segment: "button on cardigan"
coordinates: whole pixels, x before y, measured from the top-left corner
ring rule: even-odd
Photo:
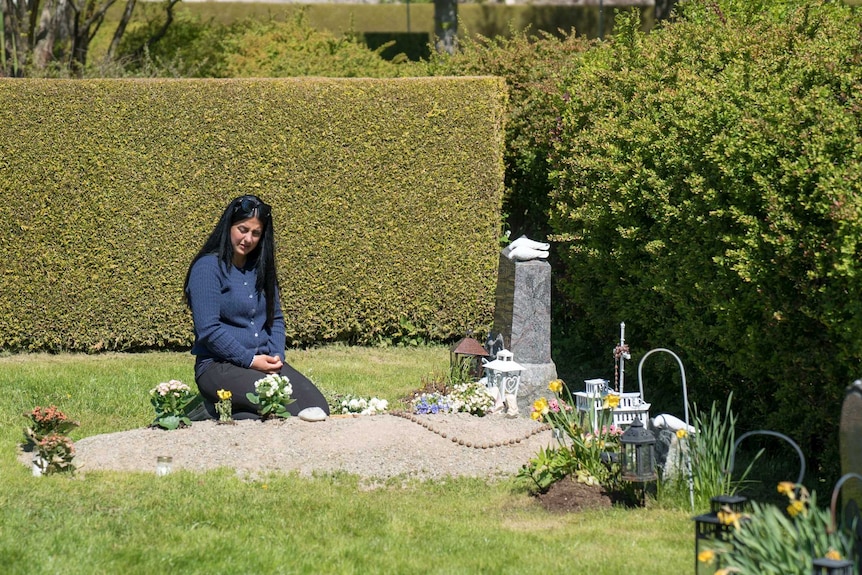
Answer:
[[[284,360],[285,335],[284,321],[277,292],[273,326],[269,329],[264,328],[266,321],[266,304],[264,294],[255,290],[257,274],[254,269],[242,269],[232,265],[228,271],[213,253],[200,258],[193,264],[189,278],[187,291],[194,322],[195,341],[191,353],[196,356],[195,377],[201,374],[215,361],[226,361],[242,367],[249,367],[257,354],[277,355]]]

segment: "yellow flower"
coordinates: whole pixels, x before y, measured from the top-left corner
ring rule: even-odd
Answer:
[[[544,415],[549,412],[549,406],[548,402],[546,398],[542,397],[535,401],[533,405],[534,412],[538,412]]]
[[[614,409],[619,406],[620,402],[620,395],[610,394],[604,398],[603,407]]]
[[[778,484],[777,489],[778,493],[783,494],[792,499],[795,499],[795,484],[791,482],[787,481],[783,481]]]
[[[540,411],[532,411],[530,415],[531,419],[535,420],[533,421],[539,421],[537,420],[541,419],[542,415]]]
[[[550,381],[548,386],[549,390],[557,394],[561,392],[563,387],[563,382],[559,379],[555,379]]]
[[[230,400],[232,397],[232,392],[228,390],[221,389],[217,391],[217,395],[219,399],[223,401]]]
[[[738,528],[741,514],[737,513],[727,510],[722,510],[717,512],[717,517],[719,521],[722,525],[732,525],[736,528]]]
[[[792,517],[796,517],[800,513],[804,514],[805,510],[805,503],[799,500],[793,500],[787,508],[787,513]]]
[[[684,429],[680,429],[676,431],[676,435],[678,439],[682,439],[686,438],[688,434],[686,430]]]
[[[841,555],[837,550],[829,548],[831,549],[826,553],[825,558],[837,561],[842,559]]]
[[[697,557],[698,562],[707,563],[711,563],[715,558],[715,553],[712,549],[707,549],[700,552]]]

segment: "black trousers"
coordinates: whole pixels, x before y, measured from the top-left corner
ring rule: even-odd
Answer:
[[[247,400],[247,393],[255,393],[254,383],[268,374],[249,368],[243,368],[227,362],[215,362],[196,379],[197,386],[204,399],[214,403],[218,401],[217,390],[229,390],[232,394],[232,404],[234,415],[241,412],[257,414],[258,406]],[[287,411],[294,416],[307,407],[319,407],[329,414],[329,409],[325,398],[309,379],[285,362],[279,374],[287,377],[291,383],[294,402],[287,405]]]

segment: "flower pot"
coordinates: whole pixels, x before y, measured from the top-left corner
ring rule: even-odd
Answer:
[[[32,476],[36,477],[40,477],[46,474],[47,462],[41,455],[35,454],[33,458],[32,465]]]

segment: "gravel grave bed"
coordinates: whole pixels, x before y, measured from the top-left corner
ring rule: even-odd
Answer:
[[[220,468],[232,468],[245,477],[271,472],[295,472],[308,476],[318,473],[345,472],[376,480],[399,477],[425,480],[461,476],[496,478],[513,475],[543,448],[553,443],[552,431],[528,418],[509,418],[497,414],[480,417],[457,413],[403,417],[387,414],[368,416],[334,416],[322,422],[306,422],[295,418],[273,421],[241,421],[225,425],[212,421],[196,422],[190,427],[172,431],[144,428],[87,437],[76,441],[76,463],[79,473],[100,470],[154,472],[157,456],[172,456],[172,470],[204,471]],[[20,453],[20,460],[29,466],[32,454]],[[481,446],[468,447],[457,442]]]

